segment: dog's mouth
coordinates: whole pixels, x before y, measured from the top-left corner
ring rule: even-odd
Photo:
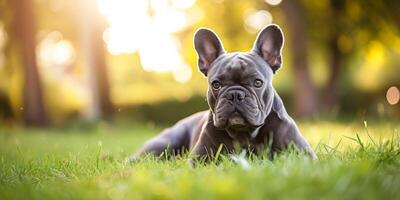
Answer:
[[[256,124],[250,123],[246,117],[239,112],[238,111],[234,111],[233,113],[227,115],[225,119],[223,121],[220,117],[219,119],[221,120],[215,121],[214,120],[214,125],[219,129],[229,129],[233,131],[245,131],[250,129],[257,128],[263,125],[263,123],[261,124]]]

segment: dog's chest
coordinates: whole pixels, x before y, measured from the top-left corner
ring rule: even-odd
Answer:
[[[264,146],[268,146],[268,137],[265,135],[260,133],[256,135],[247,134],[243,134],[243,136],[241,137],[236,137],[232,139],[234,147],[240,147],[241,149],[252,150],[261,150],[259,149],[266,147]]]

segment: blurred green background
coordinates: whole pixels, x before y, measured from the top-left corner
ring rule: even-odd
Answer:
[[[286,37],[283,53],[283,67],[276,75],[273,81],[289,112],[298,119],[320,119],[374,118],[396,120],[400,118],[399,94],[400,78],[400,1],[392,0],[301,0],[297,1],[281,0],[87,0],[0,0],[0,125],[23,124],[30,126],[56,126],[78,121],[90,121],[119,119],[136,120],[151,123],[169,124],[196,111],[207,109],[205,97],[207,87],[206,80],[197,69],[197,58],[192,42],[194,33],[198,27],[208,27],[216,31],[221,38],[227,51],[246,51],[250,50],[257,34],[263,27],[271,23],[280,24]]]

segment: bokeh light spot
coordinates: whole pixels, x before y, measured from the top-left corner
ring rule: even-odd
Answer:
[[[75,54],[75,50],[72,44],[69,40],[65,40],[60,32],[54,31],[47,34],[40,42],[36,49],[37,53],[38,60],[39,66],[43,67],[48,69],[45,71],[51,71],[62,75],[66,69],[72,65],[75,60],[76,55]]]
[[[399,102],[400,98],[400,93],[399,89],[395,86],[393,86],[388,89],[386,94],[386,98],[389,104],[394,105],[395,105]]]
[[[270,5],[274,6],[278,5],[283,1],[281,0],[266,0],[264,1]]]
[[[264,10],[261,10],[257,11],[249,11],[245,18],[245,30],[251,33],[255,33],[259,31],[267,25],[271,23],[272,23],[272,16],[268,11]]]
[[[4,26],[0,21],[0,70],[3,66],[5,61],[5,56],[3,52],[3,49],[6,43],[7,37],[6,32],[4,28]]]
[[[0,22],[0,50],[4,47],[6,42],[7,36],[4,26],[5,25]]]
[[[189,81],[191,79],[192,75],[192,69],[190,67],[186,66],[184,67],[178,68],[178,69],[173,71],[173,75],[175,80],[180,83],[184,83]]]

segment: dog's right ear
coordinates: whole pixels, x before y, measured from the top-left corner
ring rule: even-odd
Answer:
[[[213,61],[215,60],[221,55],[225,52],[222,44],[219,38],[218,37],[212,30],[204,28],[202,28],[197,30],[194,36],[194,45],[198,55],[198,67],[201,72],[206,76],[207,76],[207,72],[208,72]]]

